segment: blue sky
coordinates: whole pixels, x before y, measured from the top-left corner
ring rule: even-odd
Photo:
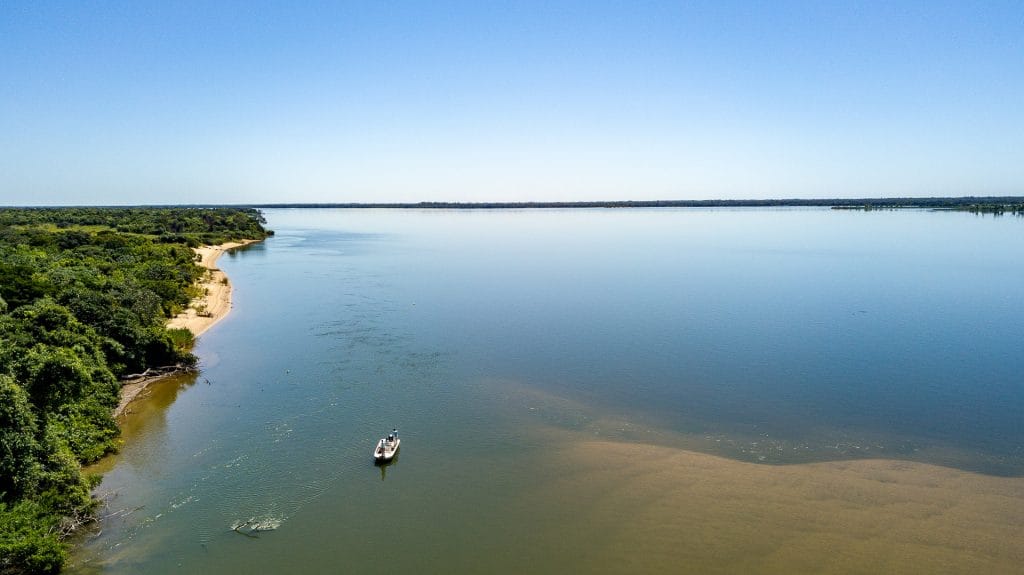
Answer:
[[[489,201],[990,195],[1024,195],[1024,2],[900,3],[766,2],[365,2],[1,2],[0,7],[0,204],[83,204],[398,201]]]

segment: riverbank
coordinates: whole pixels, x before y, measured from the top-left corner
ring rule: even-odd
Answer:
[[[243,240],[238,242],[229,242],[217,245],[194,248],[195,253],[199,256],[198,264],[207,270],[199,285],[203,295],[193,300],[187,309],[170,320],[167,324],[168,328],[186,328],[197,338],[230,313],[231,305],[232,287],[226,275],[215,264],[223,253],[263,240]],[[125,414],[129,405],[133,401],[151,384],[177,372],[172,371],[124,384],[121,389],[120,401],[114,412],[114,417],[119,417]]]

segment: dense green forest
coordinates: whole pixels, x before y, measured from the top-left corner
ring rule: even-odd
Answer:
[[[80,467],[115,449],[118,429],[111,413],[117,404],[121,377],[156,366],[194,364],[190,334],[172,333],[164,327],[167,319],[185,307],[196,293],[195,283],[203,274],[190,247],[241,239],[261,239],[269,235],[259,210],[242,208],[0,208],[0,574],[58,572],[66,552],[63,539],[77,527],[91,520],[96,504],[90,493],[94,481],[80,474]]]

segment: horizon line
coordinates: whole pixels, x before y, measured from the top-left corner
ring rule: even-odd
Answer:
[[[973,205],[1001,205],[1024,204],[1024,196],[959,196],[947,197],[938,196],[934,197],[882,197],[802,199],[798,198],[671,200],[520,201],[459,202],[443,201],[399,202],[294,202],[151,204],[81,204],[51,205],[0,205],[0,209],[108,208],[217,208],[221,207],[284,208],[348,208],[359,209],[372,208],[395,209],[520,209],[670,207],[860,207],[899,208],[927,207],[938,208],[967,207]]]

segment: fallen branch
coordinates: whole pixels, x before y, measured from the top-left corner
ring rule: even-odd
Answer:
[[[121,377],[121,381],[130,383],[139,380],[151,377],[161,376],[177,372],[190,372],[196,368],[180,364],[174,365],[148,368],[143,373],[125,375]]]

